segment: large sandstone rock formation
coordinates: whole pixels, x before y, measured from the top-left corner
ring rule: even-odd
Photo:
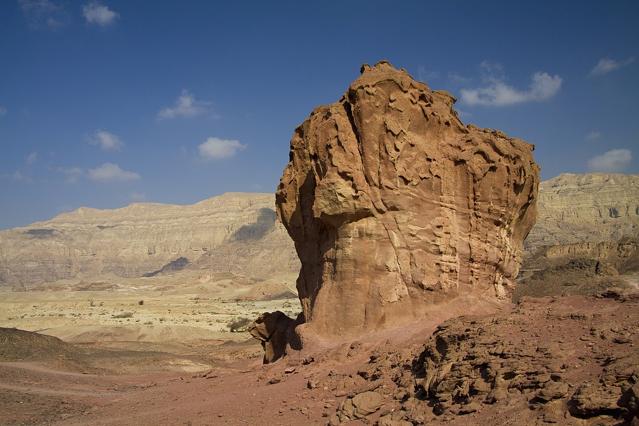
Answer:
[[[0,232],[0,286],[31,289],[40,287],[44,283],[64,279],[78,278],[95,279],[106,274],[111,277],[147,277],[172,272],[185,268],[193,268],[212,273],[221,272],[263,279],[273,278],[278,279],[297,274],[299,266],[292,243],[285,230],[276,220],[272,194],[229,193],[188,206],[143,203],[112,210],[84,208],[60,215],[50,220]]]
[[[305,317],[316,332],[330,334],[370,330],[400,320],[417,317],[425,312],[430,304],[464,295],[492,298],[504,297],[516,276],[520,265],[523,241],[535,221],[538,168],[532,157],[533,146],[498,131],[463,125],[453,108],[454,98],[447,93],[433,90],[384,61],[372,67],[363,65],[361,75],[338,102],[317,108],[295,132],[291,141],[290,160],[281,179],[276,198],[278,214],[293,239],[302,264],[297,286]]]

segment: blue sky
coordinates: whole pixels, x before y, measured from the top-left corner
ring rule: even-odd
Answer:
[[[228,191],[274,191],[288,156],[288,144],[293,131],[315,106],[336,101],[359,72],[360,65],[386,59],[437,89],[447,89],[459,98],[457,106],[465,122],[498,129],[536,144],[535,154],[545,180],[562,172],[613,171],[639,173],[639,3],[635,1],[521,1],[411,1],[235,2],[4,0],[0,7],[0,228],[22,225],[82,206],[114,208],[136,201],[190,203]]]

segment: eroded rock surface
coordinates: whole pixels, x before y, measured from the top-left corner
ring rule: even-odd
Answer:
[[[525,299],[511,312],[491,316],[461,317],[444,322],[421,348],[380,347],[359,370],[356,377],[360,380],[352,396],[346,399],[337,410],[333,423],[361,417],[374,424],[460,424],[520,424],[605,425],[634,424],[639,420],[639,354],[636,349],[639,342],[639,295],[610,290],[595,297],[572,296],[561,298]],[[355,411],[357,389],[374,390],[378,394],[374,405],[380,409],[366,413]],[[318,385],[333,387],[330,375]]]
[[[533,146],[498,131],[463,125],[453,108],[454,98],[446,92],[432,90],[386,62],[363,67],[361,75],[338,102],[317,108],[295,132],[291,141],[290,161],[281,179],[276,198],[278,213],[295,243],[302,265],[297,285],[305,316],[313,329],[321,334],[355,333],[378,328],[404,319],[419,317],[431,304],[468,294],[491,298],[505,297],[516,276],[521,262],[522,243],[535,221],[538,168],[532,157]]]

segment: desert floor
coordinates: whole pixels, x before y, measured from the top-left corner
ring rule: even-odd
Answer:
[[[106,344],[115,342],[182,343],[195,340],[212,339],[235,341],[247,340],[250,336],[246,332],[231,333],[228,324],[243,318],[253,319],[263,312],[281,310],[291,316],[296,316],[300,309],[298,299],[284,299],[261,301],[243,301],[203,295],[195,292],[136,290],[130,291],[62,291],[0,292],[0,327],[17,328],[54,336],[73,343],[99,343]]]
[[[515,354],[523,345],[548,347],[550,358],[558,363],[572,393],[585,381],[596,382],[609,361],[636,359],[638,298],[623,300],[582,296],[531,299],[518,306],[504,306],[499,310],[506,320],[494,321],[493,315],[467,302],[454,311],[445,306],[431,316],[396,330],[357,339],[344,338],[338,344],[315,346],[270,365],[262,365],[262,348],[244,332],[229,333],[227,323],[242,317],[253,317],[265,310],[281,309],[295,315],[298,302],[290,299],[254,302],[223,300],[184,293],[138,292],[40,292],[0,294],[0,326],[19,328],[59,336],[69,343],[35,334],[0,329],[0,425],[326,425],[346,399],[373,389],[385,399],[372,415],[347,424],[362,425],[407,408],[400,404],[412,402],[423,411],[426,402],[409,397],[413,388],[398,386],[397,378],[410,371],[429,336],[445,319],[464,313],[488,324],[488,335],[502,335],[515,342],[507,349]],[[426,410],[425,424],[488,425],[544,424],[546,417],[558,424],[596,424],[569,416],[564,399],[539,410],[529,404],[530,395],[513,387],[507,400],[464,414],[435,415]],[[603,416],[590,419],[601,424],[618,424],[618,419]]]

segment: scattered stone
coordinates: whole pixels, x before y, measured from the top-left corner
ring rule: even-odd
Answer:
[[[343,421],[363,418],[377,411],[383,403],[383,398],[379,393],[372,391],[367,391],[358,394],[351,398],[346,399],[341,405],[339,411],[338,410],[340,420]]]
[[[377,423],[377,426],[413,426],[413,423],[410,422],[389,414],[381,417],[380,418]]]

